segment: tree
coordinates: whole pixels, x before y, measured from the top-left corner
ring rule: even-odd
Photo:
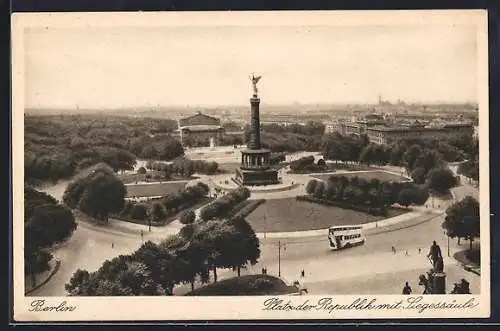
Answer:
[[[236,231],[235,235],[230,242],[234,243],[231,247],[230,253],[232,253],[232,262],[234,268],[235,266],[239,277],[241,267],[249,263],[252,265],[256,264],[260,256],[260,251],[259,240],[250,224],[243,218],[234,218],[229,221]]]
[[[24,199],[25,212],[24,227],[24,247],[25,273],[33,275],[38,272],[42,272],[49,269],[49,263],[53,256],[47,251],[53,244],[65,241],[73,234],[77,227],[74,217],[69,209],[61,205],[51,196],[27,186],[25,186]]]
[[[148,207],[146,204],[142,203],[135,203],[132,208],[129,215],[131,219],[140,220],[145,220],[148,216]]]
[[[451,170],[446,168],[435,168],[430,171],[427,176],[427,186],[431,189],[439,193],[446,193],[449,189],[453,187],[457,184],[457,180],[455,176]]]
[[[126,189],[122,181],[118,179],[112,170],[101,164],[89,170],[89,171],[69,184],[64,193],[63,198],[64,203],[72,209],[76,208],[88,215],[107,222],[110,213],[118,213],[124,208]]]
[[[474,239],[480,236],[479,202],[471,196],[466,196],[465,198],[455,203],[446,210],[445,220],[442,224],[442,226],[446,231],[448,236],[452,238],[458,237],[459,238],[463,238],[470,241],[470,251],[472,248],[472,243]]]
[[[89,285],[90,275],[88,271],[80,269],[77,269],[73,274],[69,282],[65,284],[65,289],[70,295],[74,296],[81,295],[85,295]]]
[[[313,194],[315,191],[316,187],[318,183],[318,181],[313,179],[309,181],[306,186],[306,192],[309,194]]]
[[[364,148],[361,153],[359,158],[359,162],[365,164],[369,166],[370,165],[373,163],[374,163],[375,157],[376,157],[374,153],[374,145],[372,144],[370,144],[365,147]]]
[[[148,219],[150,223],[148,224],[154,223],[152,222],[157,223],[163,221],[167,215],[165,209],[165,207],[159,202],[154,202],[149,205],[147,209],[147,213]]]
[[[406,165],[406,167],[410,172],[413,170],[415,162],[420,155],[421,153],[421,149],[419,145],[413,145],[404,153],[403,158],[403,160]]]
[[[315,187],[314,193],[313,193],[316,198],[323,198],[324,193],[325,189],[325,185],[323,181],[318,181]]]
[[[59,243],[68,239],[76,229],[77,225],[73,216],[70,210],[62,205],[46,204],[34,207],[29,218],[25,224],[25,240],[30,245],[34,245],[37,247],[49,247],[55,243]]]
[[[179,220],[183,225],[191,224],[195,221],[196,217],[195,212],[192,210],[188,210],[181,213]]]
[[[425,182],[426,178],[426,172],[425,168],[421,167],[417,167],[415,168],[414,168],[410,175],[415,183],[418,184],[422,184]]]

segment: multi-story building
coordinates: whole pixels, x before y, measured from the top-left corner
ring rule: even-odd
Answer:
[[[430,127],[416,126],[398,127],[376,126],[367,128],[366,133],[371,142],[379,144],[389,144],[400,139],[417,139],[428,138],[441,139],[454,137],[458,137],[465,134],[472,135],[474,131],[472,123],[448,123],[440,126]]]

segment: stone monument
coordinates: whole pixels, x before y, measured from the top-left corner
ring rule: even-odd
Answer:
[[[257,84],[261,77],[252,75],[250,78],[253,88],[253,95],[250,100],[251,108],[251,126],[250,137],[245,150],[242,150],[240,169],[236,170],[236,180],[243,185],[263,185],[278,184],[278,175],[277,170],[273,169],[269,163],[270,155],[270,150],[261,148],[260,135],[260,116],[259,112],[260,100],[258,93]]]

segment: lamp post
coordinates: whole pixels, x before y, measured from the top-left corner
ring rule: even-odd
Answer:
[[[267,231],[267,215],[268,214],[264,213],[264,239],[266,239]]]
[[[450,236],[448,236],[448,257],[450,257]]]
[[[281,250],[283,247],[284,251],[286,248],[284,244],[282,246],[280,239],[278,242],[278,277],[281,277]]]

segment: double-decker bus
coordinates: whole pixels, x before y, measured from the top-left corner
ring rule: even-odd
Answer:
[[[337,250],[342,249],[364,244],[366,239],[363,233],[363,226],[354,226],[343,225],[339,226],[333,226],[329,228],[328,238],[331,250]]]

